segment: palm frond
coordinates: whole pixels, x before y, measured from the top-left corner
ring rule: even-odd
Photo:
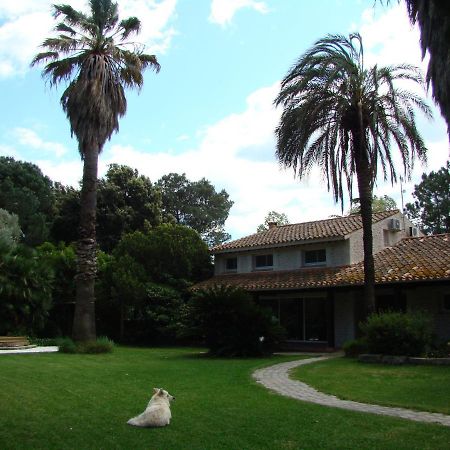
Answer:
[[[126,19],[121,21],[118,27],[118,28],[120,32],[120,38],[122,41],[128,38],[130,35],[139,33],[141,29],[141,23],[139,19],[135,17],[130,17]]]

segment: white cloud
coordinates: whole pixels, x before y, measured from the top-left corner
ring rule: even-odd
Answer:
[[[268,8],[265,2],[253,0],[212,0],[209,21],[223,26],[229,25],[237,11],[243,8],[250,8],[260,13],[268,13]]]
[[[120,17],[126,18],[134,15],[140,19],[142,27],[139,36],[137,40],[146,45],[146,52],[158,54],[165,53],[170,46],[172,38],[176,35],[175,27],[169,25],[175,16],[175,12],[177,0],[163,0],[159,1],[151,0],[120,0],[119,7]]]
[[[0,144],[0,156],[12,157],[16,159],[20,159],[19,154],[15,148],[11,146],[7,145],[4,145]]]
[[[53,181],[59,182],[64,185],[69,185],[78,188],[80,180],[82,179],[83,164],[80,158],[69,161],[62,161],[43,159],[39,159],[33,162],[38,165],[44,174],[50,178]],[[103,168],[103,173],[105,172]]]
[[[13,134],[21,145],[32,149],[46,152],[57,158],[59,158],[67,153],[67,148],[63,145],[59,143],[55,142],[47,142],[41,139],[36,132],[30,129],[17,127],[13,130]]]
[[[22,0],[18,1],[0,0],[0,77],[6,77],[25,73],[28,69],[33,56],[40,51],[39,47],[46,37],[50,36],[55,23],[51,14],[52,0]],[[145,44],[147,53],[163,54],[169,48],[172,38],[176,33],[174,28],[170,24],[175,14],[176,0],[123,0],[120,4],[121,12],[124,18],[133,15],[139,17],[142,23],[142,31],[137,41]],[[86,12],[86,0],[71,0],[70,4],[75,8]]]
[[[421,60],[421,52],[419,43],[420,35],[418,27],[411,24],[407,15],[405,6],[402,2],[401,4],[395,4],[392,8],[386,9],[380,17],[376,18],[374,8],[369,8],[364,11],[361,24],[359,30],[363,40],[365,52],[365,65],[370,66],[375,64],[382,65],[386,65],[404,63],[408,63],[416,65],[426,69],[427,64]]]
[[[279,88],[279,83],[271,86],[257,90],[248,96],[245,111],[231,115],[214,124],[203,131],[201,141],[198,147],[181,154],[165,152],[157,153],[147,153],[131,146],[114,145],[105,151],[103,156],[105,164],[114,163],[125,164],[135,167],[155,181],[169,172],[185,173],[189,179],[196,180],[204,177],[210,180],[218,190],[224,188],[230,194],[230,198],[235,202],[226,225],[227,230],[234,238],[255,232],[257,225],[263,222],[267,212],[274,210],[286,213],[292,222],[324,218],[340,212],[339,207],[334,206],[331,195],[321,185],[321,178],[318,171],[314,171],[310,178],[300,184],[293,176],[293,172],[281,170],[274,156],[275,146],[274,130],[279,119],[280,112],[274,109],[273,100]],[[243,149],[253,148],[252,158],[247,158]],[[262,158],[257,159],[259,150]]]

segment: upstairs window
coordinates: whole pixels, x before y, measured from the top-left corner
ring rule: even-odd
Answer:
[[[226,270],[229,271],[237,271],[237,257],[226,258]]]
[[[271,254],[266,254],[264,255],[256,255],[255,258],[255,268],[258,269],[262,269],[273,268],[273,255]]]
[[[316,249],[318,250],[313,250],[305,251],[304,256],[304,264],[307,265],[325,265],[326,263],[326,249]]]

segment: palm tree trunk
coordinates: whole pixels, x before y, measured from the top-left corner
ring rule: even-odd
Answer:
[[[96,223],[97,185],[98,155],[98,149],[96,144],[93,144],[88,151],[84,152],[83,180],[82,180],[80,221],[79,230],[79,239],[77,243],[77,262],[76,289],[76,301],[72,335],[74,340],[79,341],[96,340],[95,313],[95,290],[94,292],[97,265],[96,262],[96,233],[95,229]]]
[[[364,266],[364,314],[366,316],[375,311],[375,271],[373,253],[372,209],[372,190],[369,176],[369,171],[359,170],[357,175],[363,231]]]
[[[358,185],[363,233],[364,267],[364,319],[375,310],[375,271],[373,255],[372,207],[373,189],[373,173],[371,169],[365,143],[365,136],[363,124],[362,109],[361,101],[358,105],[358,119],[359,125],[358,129],[353,132],[353,137],[355,145],[355,165]]]

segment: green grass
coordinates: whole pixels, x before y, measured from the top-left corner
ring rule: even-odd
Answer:
[[[251,373],[256,368],[292,359],[287,357],[264,359],[211,359],[200,355],[196,349],[142,349],[117,347],[112,354],[93,355],[41,354],[0,356],[0,449],[150,449],[155,450],[314,449],[447,449],[450,441],[450,428],[432,424],[423,424],[410,421],[335,409],[301,402],[274,394],[251,380]],[[128,426],[125,421],[144,410],[154,386],[165,388],[177,398],[172,407],[172,424],[163,429],[141,429]]]
[[[340,398],[382,405],[403,407],[418,410],[450,414],[450,366],[422,366],[406,365],[398,366],[362,363],[355,359],[339,358],[300,367],[291,372],[291,377],[305,382],[323,392],[333,394]]]

